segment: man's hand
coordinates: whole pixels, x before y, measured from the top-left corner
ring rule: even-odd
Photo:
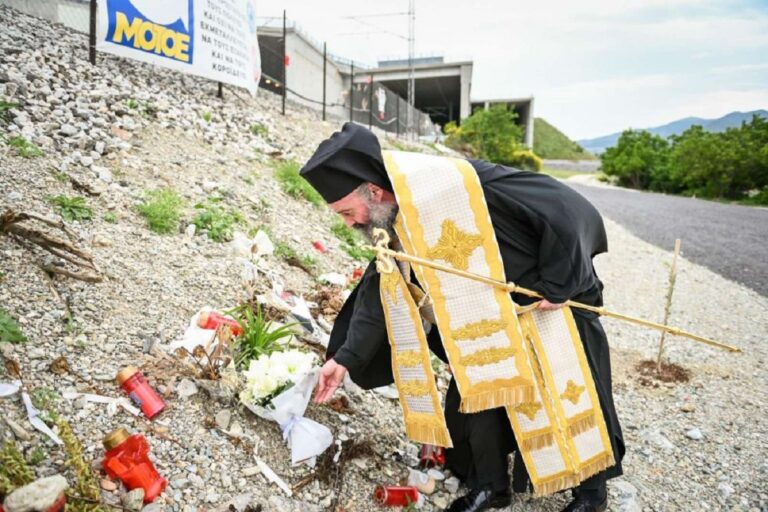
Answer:
[[[329,400],[338,387],[340,387],[347,372],[346,368],[338,363],[333,359],[329,359],[321,368],[319,380],[316,390],[314,400],[317,403],[323,403]]]
[[[559,309],[565,306],[565,303],[560,303],[556,304],[550,302],[543,298],[538,304],[538,309],[546,311],[551,311]]]

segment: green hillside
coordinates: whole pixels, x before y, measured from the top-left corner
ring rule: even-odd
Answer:
[[[595,156],[584,149],[542,118],[534,118],[534,153],[540,157],[546,159],[589,160],[597,158]]]

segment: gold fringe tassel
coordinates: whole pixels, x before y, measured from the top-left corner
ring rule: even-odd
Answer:
[[[459,410],[463,413],[473,413],[499,407],[503,407],[514,406],[521,403],[533,401],[534,389],[531,385],[520,385],[513,388],[504,388],[496,390],[478,393],[462,397]]]
[[[406,434],[409,439],[416,442],[449,448],[453,446],[448,430],[444,427],[433,422],[427,422],[418,420],[410,421],[406,421]]]
[[[570,437],[572,438],[577,436],[582,433],[595,427],[596,426],[594,412],[593,414],[578,419],[573,422],[569,422],[568,431]]]
[[[522,450],[527,451],[532,451],[541,449],[552,445],[555,441],[553,432],[548,432],[526,439],[522,440],[521,446]]]
[[[560,476],[551,480],[538,484],[534,483],[534,494],[539,497],[552,494],[567,489],[572,488],[578,485],[581,481],[575,475],[567,474],[569,475]]]
[[[579,481],[582,481],[605,469],[614,465],[615,461],[611,451],[606,452],[593,458],[586,464],[581,466],[578,473],[578,477]]]

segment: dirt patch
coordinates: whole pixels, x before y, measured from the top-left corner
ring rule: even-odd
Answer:
[[[657,371],[657,363],[653,360],[643,360],[636,364],[634,368],[637,374],[637,380],[642,385],[652,387],[657,387],[662,383],[684,383],[689,381],[691,377],[691,371],[677,364],[662,362],[660,372]]]

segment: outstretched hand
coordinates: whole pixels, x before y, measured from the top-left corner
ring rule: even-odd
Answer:
[[[323,403],[329,400],[336,390],[342,383],[347,370],[345,367],[339,364],[334,359],[330,359],[321,367],[320,375],[314,398],[314,403]]]
[[[551,311],[559,309],[565,306],[565,303],[552,303],[545,299],[542,299],[538,304],[538,309],[546,311]]]

